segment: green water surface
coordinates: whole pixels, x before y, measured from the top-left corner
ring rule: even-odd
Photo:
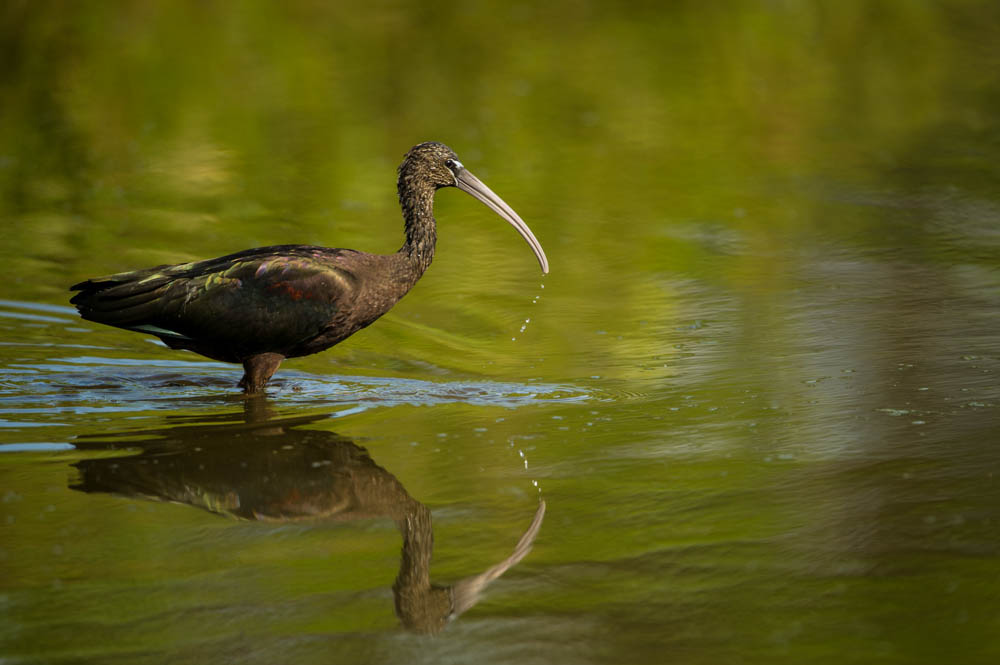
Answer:
[[[0,15],[0,663],[997,663],[1000,656],[1000,4],[970,0],[802,2],[486,2],[3,2]],[[486,208],[453,188],[437,193],[438,252],[429,272],[389,315],[330,351],[285,363],[262,401],[239,398],[239,368],[164,348],[153,338],[84,322],[68,307],[68,285],[92,276],[289,242],[393,252],[403,243],[394,170],[410,145],[442,140],[529,223],[551,259],[545,278],[521,238]]]

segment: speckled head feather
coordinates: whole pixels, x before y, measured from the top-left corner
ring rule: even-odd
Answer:
[[[398,187],[400,191],[412,191],[414,187],[423,186],[432,186],[436,189],[442,187],[457,185],[457,179],[456,168],[463,168],[457,156],[447,145],[437,142],[424,142],[415,146],[408,151],[398,169]]]

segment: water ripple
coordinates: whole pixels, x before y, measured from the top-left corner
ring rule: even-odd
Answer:
[[[0,385],[0,414],[58,417],[67,414],[175,409],[179,398],[188,403],[238,399],[232,366],[209,361],[73,356],[10,364],[5,379]],[[422,406],[451,403],[513,408],[541,402],[556,403],[580,402],[596,398],[589,391],[573,385],[550,383],[522,383],[479,380],[434,381],[393,377],[347,376],[324,377],[302,372],[286,371],[268,387],[268,393],[287,403],[329,404],[355,403],[363,410],[379,407],[402,405]]]

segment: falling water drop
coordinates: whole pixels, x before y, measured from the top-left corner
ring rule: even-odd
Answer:
[[[525,318],[523,323],[520,327],[518,332],[523,334],[526,330],[527,326],[531,321],[531,318]],[[540,293],[539,295],[535,295],[531,301],[531,304],[536,304],[540,298]],[[517,336],[512,336],[510,341],[514,342],[517,340]],[[544,284],[542,284],[540,288],[544,288]]]

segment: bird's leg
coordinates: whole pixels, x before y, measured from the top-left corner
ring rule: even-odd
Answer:
[[[262,392],[267,382],[278,368],[285,357],[279,354],[269,352],[251,356],[243,361],[245,373],[238,385],[243,388],[245,394],[253,394]]]

